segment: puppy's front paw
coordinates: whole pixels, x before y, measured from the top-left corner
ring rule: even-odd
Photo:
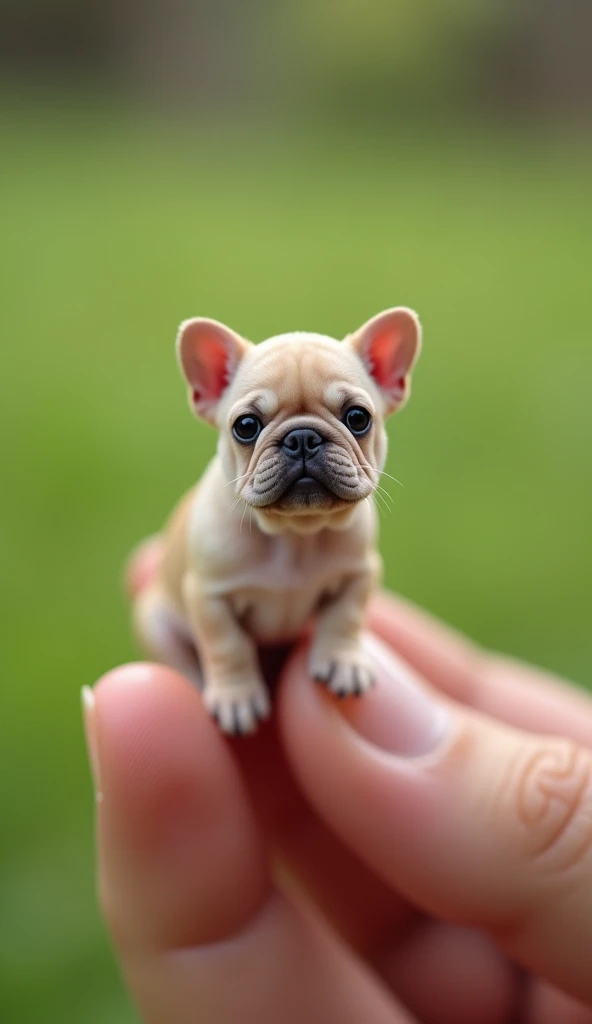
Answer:
[[[223,732],[230,735],[244,735],[256,732],[259,721],[267,718],[270,713],[270,703],[269,696],[262,682],[257,679],[234,682],[208,682],[202,694],[205,706],[214,719],[215,718]]]
[[[352,695],[360,696],[373,686],[376,680],[367,659],[359,648],[341,650],[333,655],[324,654],[320,656],[313,655],[311,659],[311,674],[315,680],[326,685],[329,691],[342,698]]]

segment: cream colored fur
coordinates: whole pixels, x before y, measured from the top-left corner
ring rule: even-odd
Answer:
[[[297,333],[280,336],[254,346],[212,320],[187,321],[180,328],[178,347],[181,364],[189,383],[194,411],[219,428],[218,450],[198,486],[182,500],[164,533],[164,558],[156,581],[137,598],[134,615],[138,638],[151,656],[183,672],[202,685],[205,705],[226,732],[252,732],[269,711],[269,697],[258,666],[257,645],[296,640],[313,623],[309,672],[340,696],[363,693],[374,681],[359,639],[366,603],[381,575],[373,497],[386,456],[385,417],[408,398],[409,374],[420,345],[420,327],[412,311],[396,309],[382,313],[342,343],[318,334]],[[283,445],[291,430],[314,430],[323,442],[321,467],[322,495],[306,499],[292,499],[290,487],[282,494],[284,472],[296,473]],[[232,435],[237,418],[255,412],[265,427],[254,444],[244,445]],[[352,435],[343,418],[353,406],[369,411],[373,424],[363,438]],[[296,465],[304,477],[313,455],[297,452]],[[192,646],[199,650],[199,674]]]

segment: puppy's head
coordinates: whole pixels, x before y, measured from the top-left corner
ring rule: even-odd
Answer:
[[[386,457],[385,417],[401,408],[409,396],[411,371],[421,348],[421,330],[416,314],[403,307],[378,314],[342,342],[321,335],[298,332],[275,337],[255,346],[216,321],[199,318],[183,322],[176,341],[180,363],[190,388],[191,406],[196,414],[218,427],[220,433],[218,450],[227,479],[234,487],[234,497],[229,493],[229,506],[238,498],[252,508],[261,528],[270,533],[288,528],[307,533],[327,525],[345,527],[355,506],[374,492]]]

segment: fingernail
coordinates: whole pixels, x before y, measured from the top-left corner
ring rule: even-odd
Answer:
[[[101,803],[102,797],[98,749],[96,719],[96,702],[93,690],[87,686],[83,686],[81,693],[84,729],[88,754],[96,801]]]
[[[427,687],[422,685],[407,664],[372,634],[364,634],[363,645],[373,664],[377,685],[357,701],[342,706],[350,724],[356,732],[376,746],[398,756],[410,758],[424,756],[436,750],[449,733],[452,723],[451,716],[443,703],[433,698]]]

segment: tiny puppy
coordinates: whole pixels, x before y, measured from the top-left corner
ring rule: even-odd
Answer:
[[[270,712],[270,699],[260,671],[257,646],[296,640],[314,622],[309,674],[338,696],[361,695],[374,683],[360,640],[366,602],[380,579],[381,562],[376,549],[376,516],[372,497],[384,465],[387,447],[384,418],[402,407],[410,392],[410,374],[421,347],[421,327],[414,311],[395,307],[377,315],[342,342],[315,333],[285,333],[255,346],[215,320],[199,318],[182,322],[177,339],[178,358],[189,387],[192,411],[219,429],[217,453],[200,482],[180,503],[164,533],[164,554],[157,579],[134,603],[134,622],[139,641],[151,657],[183,672],[201,686],[205,705],[225,733],[251,733]]]

